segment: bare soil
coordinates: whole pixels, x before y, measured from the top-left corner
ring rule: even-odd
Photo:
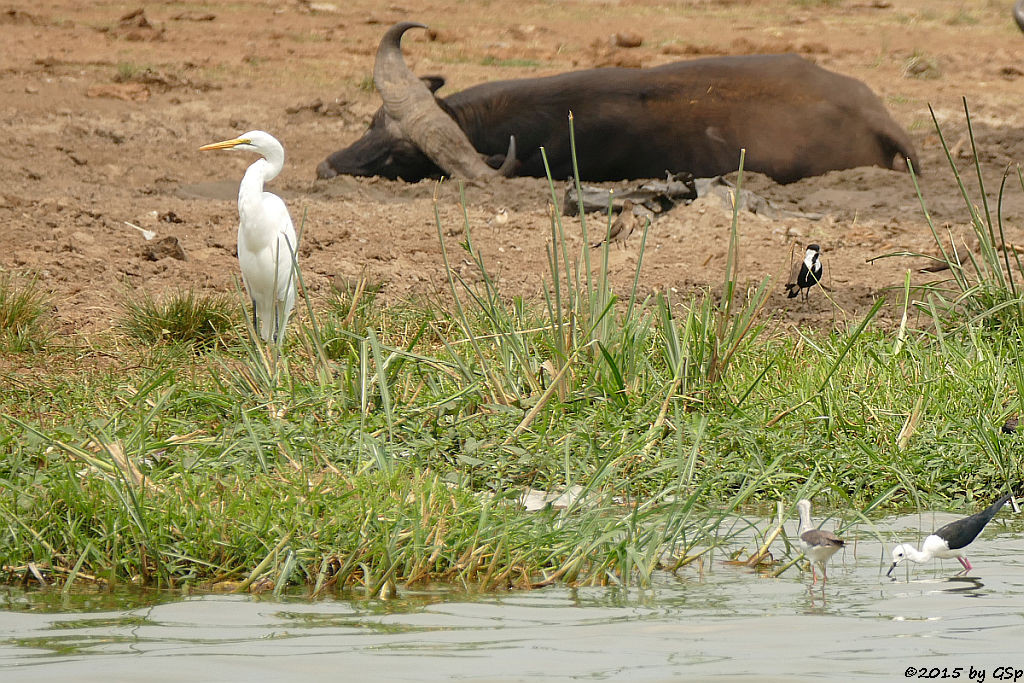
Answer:
[[[315,181],[315,167],[326,155],[360,137],[379,102],[370,82],[374,49],[385,28],[397,20],[417,20],[436,30],[409,33],[405,42],[408,63],[419,74],[443,74],[449,81],[442,94],[488,80],[543,75],[600,65],[650,66],[701,55],[796,51],[825,67],[868,82],[911,135],[922,158],[922,189],[937,226],[957,237],[960,248],[975,247],[964,229],[968,215],[930,119],[932,105],[975,201],[979,201],[961,98],[969,102],[992,207],[1005,166],[1024,161],[1024,37],[1010,19],[1010,2],[946,0],[705,0],[591,0],[496,2],[485,0],[406,0],[400,4],[372,0],[208,2],[86,3],[75,0],[13,0],[0,10],[0,269],[36,274],[54,296],[56,317],[63,332],[93,334],[110,328],[136,289],[156,296],[179,287],[232,292],[237,278],[235,189],[251,155],[197,152],[199,146],[259,127],[280,138],[289,154],[285,171],[269,188],[286,198],[297,225],[305,217],[300,259],[313,299],[323,301],[333,286],[365,276],[382,283],[390,300],[443,290],[444,274],[434,216],[434,183],[407,184],[363,177]],[[892,252],[936,252],[908,174],[863,167],[781,186],[763,177],[747,176],[745,186],[769,201],[775,211],[741,215],[741,279],[752,283],[769,274],[777,279],[769,310],[779,320],[821,324],[857,318],[886,288],[900,287],[909,268],[916,283],[934,279],[920,258],[867,259]],[[466,187],[468,217],[475,239],[507,294],[538,295],[547,276],[549,188],[543,179],[513,179]],[[720,200],[711,196],[661,215],[653,224],[639,282],[644,291],[669,290],[676,300],[722,281],[731,212]],[[811,241],[820,243],[835,306],[816,291],[806,305],[785,298],[782,287],[794,250]],[[439,191],[444,238],[464,273],[473,274],[458,251],[464,225],[457,186],[448,182]],[[1024,244],[1024,196],[1014,174],[1002,209],[1009,242]],[[639,252],[638,235],[609,257],[618,290],[629,287]],[[566,219],[572,245],[582,245],[578,218]],[[507,225],[492,221],[502,206],[509,212]],[[128,223],[158,234],[149,242]]]

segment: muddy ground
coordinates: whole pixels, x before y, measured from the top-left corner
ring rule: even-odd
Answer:
[[[359,138],[379,102],[370,82],[374,49],[385,27],[398,20],[418,20],[437,29],[433,36],[412,32],[405,40],[407,59],[417,73],[446,75],[446,93],[488,80],[532,76],[600,65],[650,66],[701,55],[791,51],[870,84],[913,138],[923,165],[922,188],[937,226],[961,236],[968,216],[927,111],[932,104],[962,170],[970,171],[961,98],[970,104],[989,194],[994,198],[1006,164],[1024,162],[1024,37],[1010,19],[1010,0],[722,0],[589,0],[497,2],[482,0],[384,0],[92,3],[69,0],[16,0],[0,8],[0,269],[35,274],[54,295],[56,321],[65,334],[106,331],[121,314],[121,303],[139,289],[157,295],[180,287],[232,292],[237,277],[235,188],[251,155],[197,152],[198,146],[259,127],[279,137],[289,154],[285,172],[269,187],[287,199],[297,224],[306,215],[300,264],[314,298],[323,301],[333,287],[365,276],[380,283],[391,300],[442,290],[444,279],[431,198],[435,184],[347,178],[316,182],[315,166],[329,153]],[[886,289],[901,285],[908,267],[918,283],[936,278],[919,272],[923,259],[895,258],[867,263],[867,259],[895,251],[936,251],[908,174],[863,167],[780,186],[763,177],[748,176],[746,186],[771,202],[774,212],[741,215],[741,279],[750,283],[770,274],[778,281],[768,309],[777,320],[825,324],[857,318]],[[476,240],[507,294],[537,295],[547,275],[548,191],[544,180],[512,179],[467,188],[468,215]],[[653,222],[640,280],[643,291],[672,290],[676,299],[722,281],[730,215],[719,199],[709,198],[673,209]],[[816,293],[806,305],[785,299],[781,286],[795,244],[821,243],[835,305]],[[1024,244],[1024,193],[1014,180],[1002,209],[1010,242]],[[448,183],[440,196],[445,238],[453,249],[463,237],[457,189]],[[632,281],[640,239],[611,252],[611,268],[620,292]],[[643,39],[639,48],[615,47],[610,36],[630,32]],[[582,244],[577,218],[567,221],[572,246]],[[182,251],[160,249],[159,240],[175,237]],[[129,223],[158,234],[148,243]],[[507,225],[492,221],[502,206],[509,212]]]

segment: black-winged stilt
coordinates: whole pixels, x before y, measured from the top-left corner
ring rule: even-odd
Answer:
[[[916,563],[923,563],[935,558],[957,558],[966,573],[973,568],[969,561],[963,555],[965,547],[974,541],[984,528],[1006,502],[1011,498],[1012,494],[1006,494],[994,502],[985,510],[945,525],[926,537],[919,552],[912,544],[899,544],[892,551],[893,561],[887,576],[904,560],[908,559]]]
[[[797,504],[800,518],[798,532],[804,554],[811,563],[812,571],[812,585],[817,581],[813,566],[817,564],[821,567],[823,574],[823,585],[827,580],[827,572],[825,566],[828,559],[844,546],[844,541],[831,532],[815,528],[811,520],[811,502],[806,499],[800,499]]]

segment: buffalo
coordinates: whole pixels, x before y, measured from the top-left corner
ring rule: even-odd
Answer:
[[[316,169],[320,179],[338,175],[379,176],[413,182],[443,175],[472,179],[496,175],[545,176],[542,147],[553,178],[564,179],[574,174],[567,115],[572,114],[580,179],[594,181],[663,177],[666,171],[709,177],[737,170],[741,147],[746,149],[745,167],[785,183],[833,170],[864,166],[906,170],[908,160],[917,167],[916,152],[906,132],[893,120],[878,97],[863,82],[824,69],[796,55],[757,55],[705,58],[642,69],[600,68],[551,76],[484,83],[443,98],[434,94],[445,83],[442,77],[417,78],[406,65],[399,45],[404,32],[422,25],[406,21],[392,26],[380,41],[373,78],[383,102],[364,135],[348,147],[331,154]]]

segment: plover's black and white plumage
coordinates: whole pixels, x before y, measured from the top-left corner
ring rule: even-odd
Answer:
[[[802,292],[806,301],[810,287],[820,283],[823,267],[820,258],[820,246],[816,244],[809,244],[806,249],[804,259],[793,267],[790,278],[785,286],[788,291],[788,298],[795,298]]]
[[[887,576],[904,560],[910,560],[916,563],[923,563],[937,557],[945,559],[956,558],[963,567],[965,572],[970,571],[973,567],[963,554],[967,545],[972,543],[1005,503],[1010,499],[1012,494],[1005,494],[983,511],[945,525],[926,537],[919,552],[912,544],[899,544],[892,551],[892,563]]]
[[[804,554],[811,563],[812,569],[812,586],[816,581],[814,570],[815,563],[822,568],[824,584],[827,580],[827,572],[825,566],[828,559],[844,546],[845,542],[833,533],[814,527],[811,518],[811,502],[806,499],[800,499],[797,504],[800,520],[798,532]]]

